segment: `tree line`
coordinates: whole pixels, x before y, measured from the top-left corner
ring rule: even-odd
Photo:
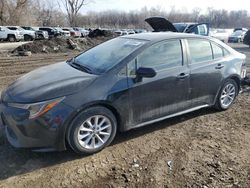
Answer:
[[[143,21],[150,16],[161,16],[166,18],[172,22],[203,22],[210,23],[211,27],[218,28],[250,27],[250,16],[247,10],[239,10],[231,11],[223,9],[218,10],[213,8],[209,8],[205,11],[198,8],[193,9],[191,12],[187,12],[179,10],[172,6],[169,10],[164,10],[158,6],[150,9],[145,7],[140,10],[131,11],[127,12],[123,11],[110,10],[99,12],[92,11],[82,15],[81,11],[83,12],[85,7],[88,6],[87,0],[62,0],[58,1],[44,0],[0,0],[0,25],[21,25],[44,26],[79,26],[87,28],[137,28],[146,29],[150,27]]]

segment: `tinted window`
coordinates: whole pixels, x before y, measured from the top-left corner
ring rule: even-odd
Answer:
[[[107,71],[117,64],[123,59],[129,55],[144,44],[145,44],[145,41],[133,39],[120,38],[116,38],[101,44],[83,53],[75,58],[75,61],[83,66],[89,67],[90,69],[96,73],[103,73]]]
[[[174,68],[172,67],[182,66],[182,49],[180,40],[172,40],[170,41],[162,42],[154,45],[148,48],[139,55],[137,60],[138,66],[139,67],[148,67],[153,68],[156,70],[160,70],[168,68]]]
[[[212,60],[213,58],[211,46],[209,41],[204,40],[200,39],[188,39],[188,43],[190,51],[191,60],[192,62],[190,63],[198,63]]]
[[[223,57],[223,49],[214,43],[211,43],[213,51],[214,59],[217,59]]]

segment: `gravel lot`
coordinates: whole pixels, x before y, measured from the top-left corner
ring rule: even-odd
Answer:
[[[70,151],[50,153],[35,153],[29,150],[18,150],[11,147],[7,142],[4,137],[0,137],[0,187],[121,187],[210,187],[234,187],[232,188],[242,187],[249,188],[250,182],[250,93],[246,93],[239,96],[234,106],[229,110],[225,112],[218,112],[211,109],[204,109],[189,114],[174,118],[131,131],[118,134],[113,144],[101,152],[94,155],[81,157],[76,155]],[[28,72],[38,67],[65,60],[75,55],[73,54],[46,54],[42,55],[37,54],[30,57],[0,57],[0,90],[4,89],[7,85],[23,74]],[[248,61],[250,64],[250,48],[242,45],[233,45],[234,48],[248,56]]]

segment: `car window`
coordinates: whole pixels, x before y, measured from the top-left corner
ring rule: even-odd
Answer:
[[[224,48],[223,50],[224,54],[224,56],[229,56],[230,54],[230,52]]]
[[[121,61],[146,43],[146,41],[142,40],[133,39],[125,38],[117,38],[110,40],[99,45],[83,53],[75,58],[75,62],[76,62],[83,66],[88,67],[93,71],[95,72],[93,73],[101,74],[109,70],[116,65],[121,62]]]
[[[137,61],[138,67],[146,67],[153,68],[157,71],[158,70],[162,70],[167,68],[171,68],[179,66],[182,66],[182,48],[180,40],[169,40],[171,41],[167,41],[156,44],[150,47],[145,50],[138,56]]]
[[[223,49],[214,43],[212,42],[211,44],[212,46],[214,59],[217,59],[223,57]]]
[[[188,39],[189,51],[190,49],[191,63],[193,64],[213,60],[213,58],[211,46],[209,41],[201,39]]]

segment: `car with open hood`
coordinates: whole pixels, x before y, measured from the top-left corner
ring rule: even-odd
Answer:
[[[69,60],[40,68],[29,73],[18,79],[2,92],[0,103],[0,119],[5,127],[5,131],[9,142],[14,146],[20,148],[31,148],[36,151],[66,150],[68,146],[79,154],[90,154],[100,151],[111,143],[115,137],[117,131],[126,131],[187,113],[204,108],[211,107],[221,110],[227,110],[232,106],[240,90],[240,81],[246,74],[245,61],[246,57],[220,41],[213,38],[190,34],[167,32],[146,33],[122,36],[108,41],[88,50]]]
[[[144,20],[153,28],[154,32],[165,32],[167,31],[185,33],[190,33],[206,36],[210,35],[209,34],[209,24],[207,23],[172,23],[168,20],[162,17],[151,17]]]

